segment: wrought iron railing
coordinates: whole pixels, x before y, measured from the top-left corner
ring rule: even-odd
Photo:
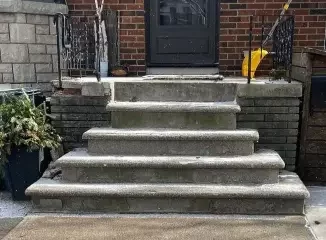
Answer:
[[[81,77],[88,75],[95,75],[99,82],[101,77],[100,70],[99,38],[99,19],[97,15],[89,16],[73,16],[65,15],[61,13],[57,13],[54,18],[54,24],[56,25],[57,37],[57,47],[59,86],[60,89],[62,86],[62,76]],[[109,61],[110,68],[120,65],[120,60],[119,43],[118,38],[119,34],[118,25],[118,16],[117,11],[107,9],[102,12],[101,18],[105,22],[107,41],[108,63]]]
[[[61,89],[62,76],[82,77],[90,74],[94,74],[96,69],[95,62],[95,47],[94,28],[92,22],[87,19],[87,21],[81,21],[81,17],[75,16],[70,16],[59,13],[57,13],[54,18],[54,24],[56,25],[57,37],[57,50],[58,64],[59,86]]]
[[[287,19],[282,20],[275,30],[274,34],[273,35],[273,68],[277,70],[278,69],[283,70],[280,68],[282,68],[286,71],[288,71],[288,81],[291,82],[292,59],[293,49],[294,27],[294,17],[292,16],[290,17],[285,18]]]
[[[272,55],[272,66],[273,70],[271,71],[276,77],[279,76],[287,78],[288,82],[291,82],[292,58],[293,49],[294,29],[294,16],[290,15],[281,16],[265,15],[260,16],[250,16],[249,39],[248,72],[248,76],[247,80],[250,85],[252,73],[252,56],[253,48],[252,50],[254,44],[259,45],[259,48],[262,52],[264,48],[268,49],[269,54]],[[273,24],[275,20],[279,20],[277,25],[274,29]],[[270,31],[273,29],[275,31]]]

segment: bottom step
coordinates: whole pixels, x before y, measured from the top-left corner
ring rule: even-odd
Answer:
[[[308,191],[299,179],[294,173],[289,173],[285,172],[280,177],[280,182],[277,184],[253,185],[245,185],[241,186],[235,185],[216,185],[194,184],[74,184],[41,179],[26,190],[26,194],[32,197],[34,205],[44,211],[94,212],[109,213],[185,213],[208,214],[274,214],[297,215],[303,214],[303,209],[304,201],[309,195]]]

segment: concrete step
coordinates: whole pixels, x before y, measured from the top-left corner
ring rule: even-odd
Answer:
[[[166,128],[189,129],[224,129],[229,130],[236,129],[236,113],[240,112],[240,106],[233,102],[221,102],[219,103],[209,102],[131,102],[109,102],[106,109],[111,112],[111,123],[113,128]]]
[[[63,180],[71,182],[88,183],[187,183],[210,184],[256,184],[277,183],[280,169],[285,167],[284,162],[276,152],[269,150],[265,150],[249,156],[223,157],[205,157],[183,156],[94,156],[89,154],[86,150],[78,149],[67,154],[56,161],[56,165],[62,168],[63,174]]]
[[[95,128],[83,133],[83,139],[88,139],[88,150],[90,154],[103,155],[147,155],[151,156],[164,155],[206,156],[245,155],[251,155],[254,151],[254,142],[259,140],[259,133],[255,130],[229,130],[225,131],[217,130],[186,130],[164,129],[123,129],[101,128]]]
[[[309,193],[297,176],[293,173],[285,172],[280,177],[280,182],[276,184],[254,185],[223,185],[189,184],[79,184],[75,184],[45,179],[41,179],[26,190],[26,195],[31,196],[35,206],[45,211],[97,212],[106,213],[180,213],[215,214],[253,214],[260,215],[269,214],[298,215],[303,214],[304,199],[308,197]]]
[[[162,101],[188,102],[228,102],[236,100],[237,84],[235,83],[227,83],[208,80],[153,80],[149,80],[127,81],[128,80],[116,81],[114,83],[113,92],[112,96],[114,101],[134,102],[137,101],[143,102],[144,101],[154,101],[158,102]]]

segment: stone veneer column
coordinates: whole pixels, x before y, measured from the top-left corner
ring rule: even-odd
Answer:
[[[68,10],[67,6],[60,4],[38,2],[22,0],[2,0],[0,3],[0,91],[4,86],[13,88],[22,87],[35,87],[47,92],[51,91],[51,81],[57,78],[56,33],[55,25],[53,23],[53,17],[55,13],[59,12],[67,14]]]

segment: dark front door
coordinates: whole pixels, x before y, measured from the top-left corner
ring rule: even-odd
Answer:
[[[146,57],[148,66],[162,67],[167,66],[218,66],[218,45],[219,13],[219,0],[146,0],[146,47],[147,53]]]

